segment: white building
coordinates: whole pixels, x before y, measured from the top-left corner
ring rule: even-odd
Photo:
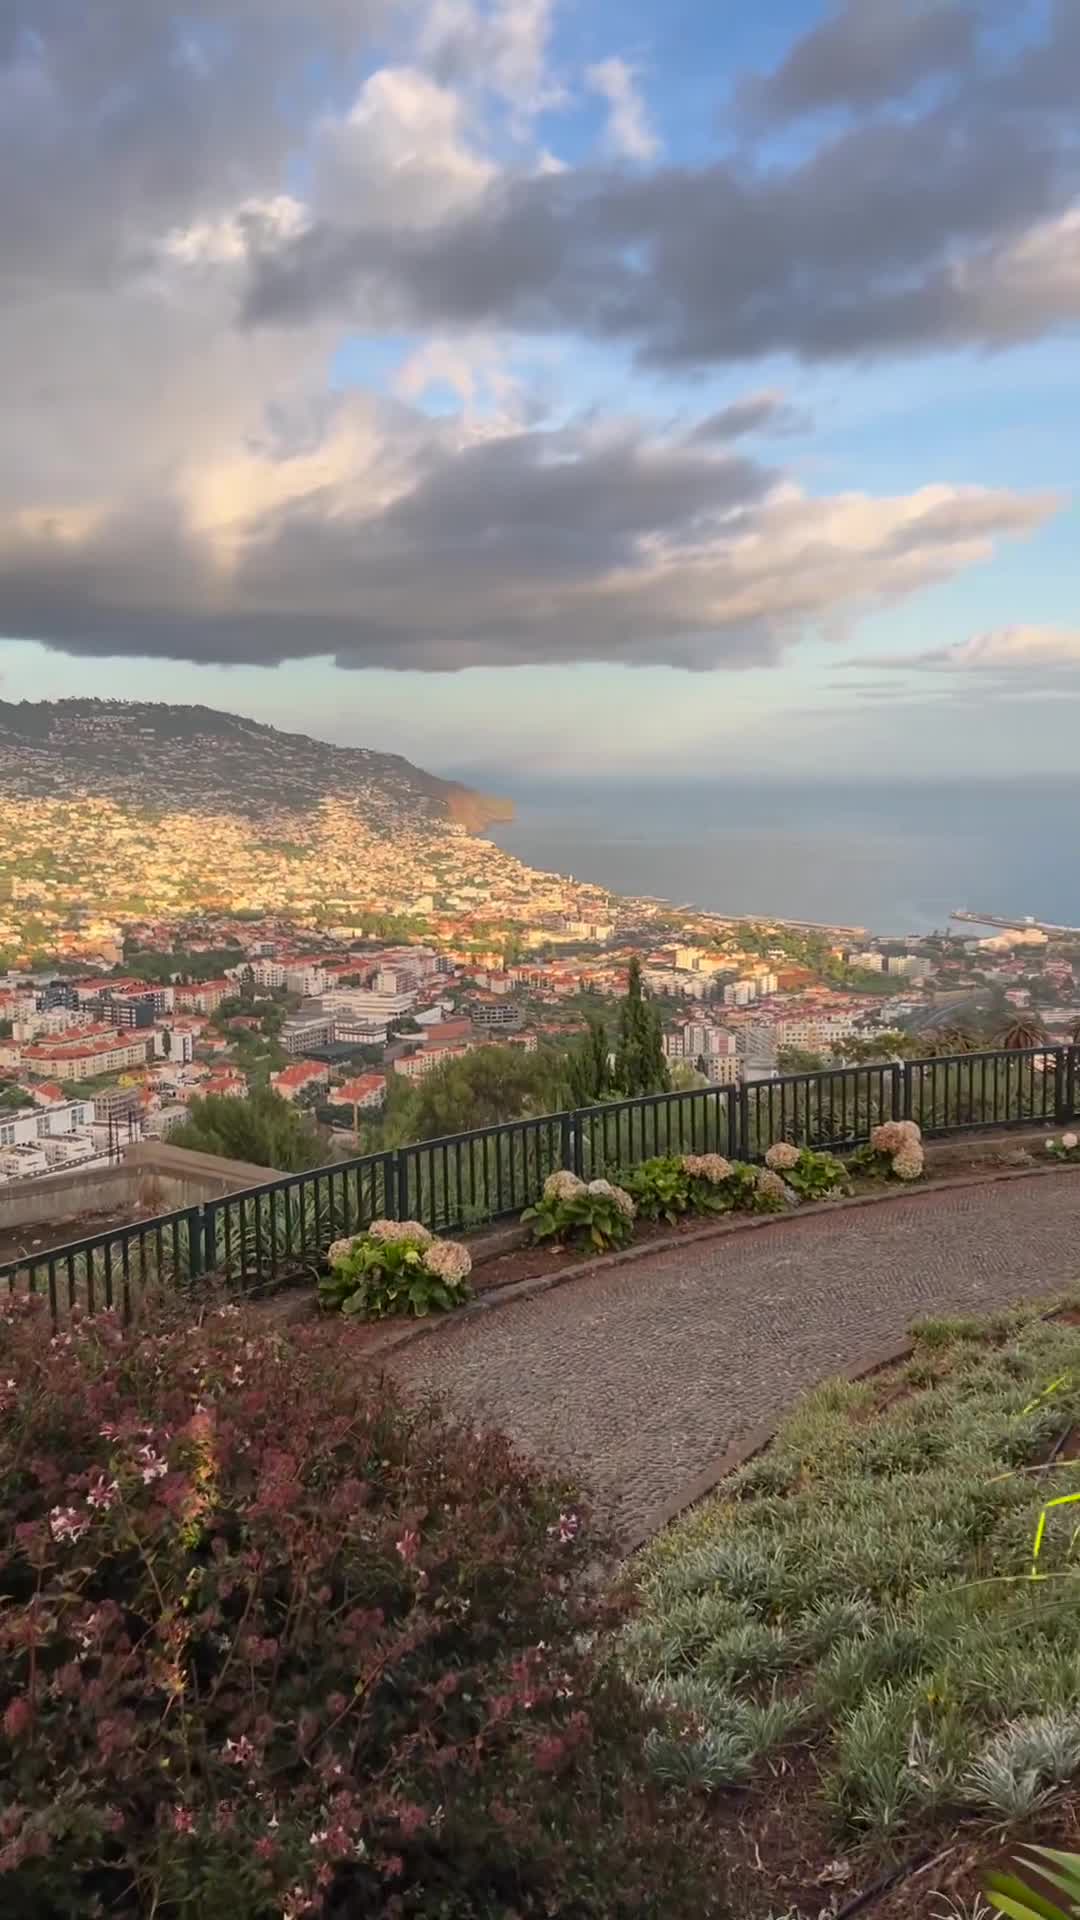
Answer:
[[[286,990],[306,998],[321,994],[327,985],[327,975],[322,967],[312,963],[300,963],[283,968],[283,982]]]
[[[283,965],[271,958],[261,957],[252,962],[252,973],[255,986],[265,991],[284,988],[286,979],[286,971]]]
[[[94,1157],[95,1149],[92,1136],[93,1108],[89,1101],[70,1101],[43,1108],[31,1107],[0,1115],[0,1176],[8,1179],[29,1177],[47,1172],[56,1166]]]

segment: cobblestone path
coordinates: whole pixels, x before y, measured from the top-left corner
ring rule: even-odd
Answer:
[[[456,1403],[506,1430],[539,1461],[571,1467],[626,1536],[646,1528],[652,1515],[715,1457],[761,1423],[778,1417],[805,1389],[903,1334],[911,1319],[930,1312],[982,1310],[1063,1289],[1080,1280],[1080,1180],[1065,1174],[905,1196],[884,1205],[804,1217],[755,1232],[681,1248],[574,1282],[445,1328],[394,1358],[391,1371],[412,1391],[442,1390]]]

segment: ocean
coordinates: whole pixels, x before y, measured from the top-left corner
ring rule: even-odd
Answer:
[[[631,894],[656,896],[725,913],[774,915],[903,935],[943,928],[956,907],[1080,927],[1080,778],[982,779],[950,782],[807,779],[646,781],[508,778],[490,770],[472,780],[515,800],[516,821],[491,830],[490,838],[528,863]]]

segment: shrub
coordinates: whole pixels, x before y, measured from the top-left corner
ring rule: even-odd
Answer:
[[[842,1162],[829,1153],[804,1149],[796,1153],[794,1161],[786,1163],[784,1178],[787,1184],[804,1201],[813,1202],[849,1189],[847,1171]]]
[[[1066,1132],[1060,1139],[1048,1138],[1045,1144],[1047,1153],[1053,1157],[1066,1162],[1080,1162],[1080,1137],[1074,1132]]]
[[[690,1205],[690,1180],[683,1160],[675,1157],[657,1157],[644,1162],[627,1174],[620,1175],[621,1185],[633,1199],[638,1216],[650,1220],[664,1219],[671,1225],[688,1212]]]
[[[561,1243],[569,1239],[584,1239],[597,1251],[626,1244],[632,1236],[635,1213],[634,1201],[624,1189],[601,1178],[585,1183],[566,1169],[548,1176],[540,1202],[521,1213],[522,1223],[531,1225],[533,1239],[538,1242],[551,1239]]]
[[[160,1317],[127,1333],[108,1315],[55,1338],[35,1301],[0,1308],[0,1378],[20,1382],[0,1400],[0,1736],[5,1782],[0,1842],[2,1909],[16,1920],[82,1920],[96,1914],[242,1920],[399,1914],[417,1920],[483,1920],[571,1913],[587,1920],[715,1913],[715,1863],[647,1773],[646,1740],[659,1720],[602,1660],[608,1614],[579,1574],[598,1549],[568,1488],[536,1478],[502,1438],[403,1403],[321,1326],[268,1335],[253,1313],[228,1308],[187,1326]]]
[[[449,1311],[469,1298],[468,1276],[472,1265],[468,1249],[456,1242],[439,1240],[418,1222],[375,1221],[365,1233],[335,1242],[327,1252],[331,1272],[319,1281],[320,1304],[327,1309],[367,1319],[379,1319],[398,1314],[425,1317],[432,1311]]]
[[[710,1213],[771,1210],[760,1205],[760,1170],[754,1166],[738,1162],[730,1162],[718,1154],[683,1156],[683,1164],[689,1175],[689,1191],[691,1210]]]
[[[875,1178],[895,1178],[909,1182],[919,1179],[925,1171],[925,1159],[920,1127],[913,1121],[892,1121],[883,1123],[871,1131],[869,1144],[849,1157],[848,1169]]]
[[[749,1210],[759,1213],[770,1213],[782,1211],[789,1203],[789,1188],[780,1174],[768,1168],[757,1171],[754,1191]]]

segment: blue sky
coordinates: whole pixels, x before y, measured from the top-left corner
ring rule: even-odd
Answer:
[[[0,167],[17,188],[0,233],[0,332],[9,459],[0,494],[0,698],[90,693],[205,703],[480,777],[713,770],[904,772],[1074,771],[1080,671],[1077,324],[1080,319],[1080,9],[1066,0],[774,0],[762,9],[716,0],[569,5],[566,0],[282,0],[270,16],[250,0],[198,0],[180,16],[122,0],[103,17],[46,4],[35,31],[0,38]]]

